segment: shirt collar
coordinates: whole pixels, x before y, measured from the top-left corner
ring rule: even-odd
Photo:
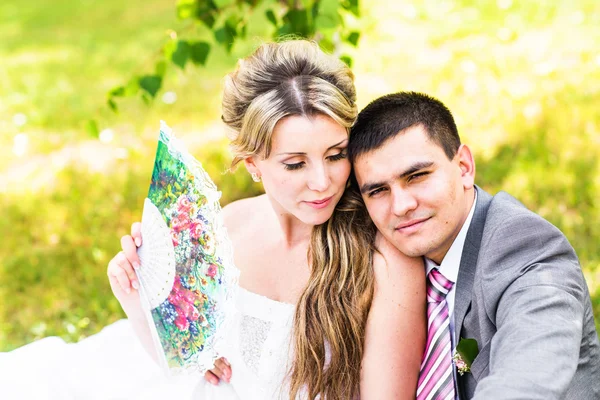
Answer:
[[[468,216],[459,233],[439,266],[433,261],[425,257],[426,272],[429,273],[432,269],[437,267],[439,272],[447,279],[455,283],[457,279],[465,240],[474,212],[477,200],[477,192],[475,189],[475,198]]]

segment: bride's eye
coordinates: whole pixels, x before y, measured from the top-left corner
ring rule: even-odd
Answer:
[[[327,158],[331,161],[336,161],[344,159],[348,156],[347,155],[346,151],[343,151],[339,153],[328,157]]]
[[[297,170],[301,168],[304,164],[304,162],[298,162],[300,163],[289,164],[283,163],[286,170]]]

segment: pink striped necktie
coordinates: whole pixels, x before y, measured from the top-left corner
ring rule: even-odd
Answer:
[[[446,300],[446,296],[454,284],[444,277],[435,267],[428,275],[427,284],[427,296],[428,332],[425,353],[420,370],[417,393],[417,400],[448,400],[456,398],[453,379],[453,367],[451,355],[451,341],[449,323],[449,310]]]

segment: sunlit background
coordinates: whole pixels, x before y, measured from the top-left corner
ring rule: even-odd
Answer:
[[[235,174],[226,172],[230,158],[219,111],[223,75],[270,34],[265,23],[250,25],[247,42],[234,46],[231,54],[220,48],[212,48],[206,67],[170,68],[161,90],[149,106],[137,98],[122,99],[116,114],[106,106],[107,91],[152,68],[167,37],[187,24],[177,19],[174,0],[80,0],[31,1],[3,0],[0,4],[0,310],[0,351],[6,351],[42,337],[56,335],[75,342],[124,316],[112,294],[106,276],[106,264],[119,249],[119,238],[128,232],[131,223],[139,220],[150,177],[160,118],[168,122],[193,151],[223,191],[223,203],[261,191],[241,167]],[[362,32],[357,49],[351,49],[360,107],[382,94],[400,90],[424,91],[441,99],[453,110],[464,142],[470,144],[477,159],[477,182],[490,192],[506,190],[563,230],[579,254],[599,322],[600,314],[600,163],[600,2],[594,0],[567,0],[550,2],[484,1],[404,1],[362,0],[360,20],[352,21]],[[96,121],[98,130],[89,129],[90,120]]]

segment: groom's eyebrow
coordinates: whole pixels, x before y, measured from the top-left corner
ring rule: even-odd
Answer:
[[[420,161],[422,162],[417,162],[408,167],[406,170],[398,175],[398,178],[402,179],[406,178],[411,175],[420,170],[429,168],[434,165],[434,162],[430,161]]]
[[[360,193],[363,194],[369,192],[378,188],[385,185],[385,182],[380,182],[375,183],[369,183],[365,184],[360,187]]]
[[[411,165],[405,170],[397,174],[397,179],[405,179],[416,172],[420,171],[420,170],[429,168],[435,164],[431,161],[423,161],[421,162],[417,162]],[[359,188],[362,195],[363,194],[376,189],[385,185],[386,183],[385,181],[383,182],[366,183]]]

